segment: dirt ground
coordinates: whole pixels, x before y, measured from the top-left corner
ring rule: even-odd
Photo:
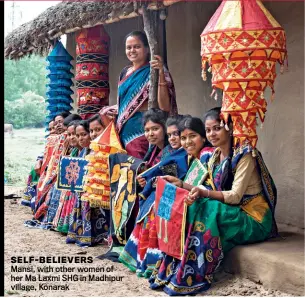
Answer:
[[[149,288],[148,281],[142,278],[138,278],[123,265],[119,263],[96,259],[95,257],[104,253],[108,250],[107,246],[101,246],[82,248],[72,244],[65,244],[66,236],[56,232],[24,227],[23,222],[28,219],[31,219],[31,213],[30,208],[20,205],[19,201],[15,201],[11,199],[5,199],[5,296],[27,297],[38,296],[58,297],[71,296],[87,297],[100,296],[167,296],[163,291],[154,291]],[[263,288],[260,284],[225,273],[222,273],[216,276],[216,280],[211,289],[203,295],[226,296],[289,296],[291,295],[273,290]],[[80,264],[74,263],[60,264],[56,263],[52,264],[41,264],[36,261],[30,264],[13,263],[12,257],[22,257],[22,262],[29,261],[30,255],[36,258],[41,257],[93,257],[93,263],[89,264]],[[104,275],[121,277],[119,281],[88,281],[89,274],[99,276]],[[74,270],[74,273],[37,273],[39,268],[50,265],[55,272],[57,267],[59,270]],[[39,284],[56,285],[62,285],[67,284],[70,289],[62,290],[56,290],[39,288]],[[63,281],[63,275],[74,274],[87,278],[87,281]],[[106,273],[78,273],[77,274],[78,267],[85,268],[98,268]],[[39,274],[41,279],[48,277],[54,279],[51,281],[25,281],[25,274],[38,277]],[[35,273],[11,272],[14,266],[29,268],[32,267]],[[12,286],[19,284],[26,286],[32,286],[37,290],[25,291],[19,289],[12,289]],[[17,277],[22,277],[22,281],[17,281]],[[56,281],[60,275],[60,281]],[[106,274],[107,270],[111,271]]]

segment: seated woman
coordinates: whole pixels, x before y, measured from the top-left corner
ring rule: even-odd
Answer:
[[[119,261],[128,267],[131,271],[136,272],[138,276],[149,277],[161,253],[158,249],[158,242],[155,224],[155,214],[152,200],[147,200],[142,196],[140,199],[140,211],[137,218],[137,222],[129,239],[124,249],[119,256]],[[161,117],[163,111],[160,115],[152,110],[147,112],[144,116],[145,135],[146,135],[149,143],[162,144],[166,141],[164,126],[165,116]],[[177,121],[183,117],[175,117],[167,119],[166,124],[167,135],[171,145],[168,145],[172,153],[181,147],[180,138],[180,134]],[[154,158],[154,163],[151,163],[148,167],[146,164],[146,168],[150,168],[156,164],[156,172],[157,174],[159,162],[168,159],[170,154],[165,154],[163,153],[159,159]],[[140,174],[137,179],[142,189],[146,184],[146,179]],[[151,128],[152,129],[151,136],[149,133]],[[148,177],[153,177],[153,172],[152,174]],[[159,130],[159,134],[155,133]],[[152,147],[151,151],[155,149]],[[140,214],[146,214],[143,216]],[[150,170],[151,173],[153,169]]]
[[[146,162],[146,168],[149,168],[154,165],[174,151],[175,149],[168,144],[168,140],[166,136],[166,129],[165,125],[167,117],[167,113],[161,110],[153,108],[144,113],[143,118],[144,131],[145,137],[149,144],[149,148],[143,160]]]
[[[93,140],[95,139],[102,134],[103,131],[105,130],[106,126],[103,122],[103,121],[100,115],[98,114],[95,115],[91,117],[87,120],[89,123],[90,139]]]
[[[50,136],[50,142],[47,142],[43,161],[41,168],[40,177],[37,186],[37,195],[35,203],[34,218],[40,222],[45,215],[47,210],[46,203],[50,198],[50,191],[53,185],[55,184],[57,176],[57,168],[59,160],[61,155],[65,153],[69,145],[67,137],[66,127],[64,124],[65,119],[71,115],[69,112],[64,112],[54,117],[54,121],[55,129],[57,135],[53,140]]]
[[[73,207],[75,196],[70,190],[56,190],[57,195],[55,198],[55,205],[56,205],[54,210],[55,212],[49,220],[52,222],[52,226],[58,231],[66,234],[68,232],[69,220]],[[82,148],[79,144],[76,135],[76,128],[81,120],[75,120],[70,122],[67,126],[67,130],[70,147],[67,155],[74,157],[78,157]]]
[[[41,215],[39,219],[40,223],[39,227],[46,229],[50,229],[56,227],[56,223],[55,226],[53,221],[56,214],[58,210],[60,200],[60,196],[64,193],[64,191],[58,190],[55,182],[50,189],[46,197],[45,201],[39,210],[42,210]],[[78,114],[70,114],[66,119],[65,117],[63,124],[66,129],[67,139],[68,145],[62,153],[59,158],[62,156],[70,156],[74,157],[77,156],[79,149],[77,140],[75,136],[75,128],[73,123],[81,118]],[[55,176],[54,177],[56,183],[58,172],[58,167],[54,169]]]
[[[47,214],[43,221],[45,225],[44,228],[47,229],[53,228],[57,228],[58,222],[58,216],[62,210],[62,206],[63,198],[67,194],[67,190],[58,190],[54,184],[50,191],[50,201],[46,202],[47,208]],[[80,148],[78,144],[78,141],[76,137],[75,131],[75,127],[81,118],[80,115],[72,114],[64,120],[64,124],[67,129],[67,138],[69,145],[66,151],[62,156],[69,156],[74,157],[78,156]],[[72,119],[78,119],[76,120],[71,120]]]
[[[178,116],[169,117],[166,122],[166,131],[168,139],[169,145],[175,150],[179,149],[181,146],[179,126],[179,122],[183,119],[183,116],[181,115],[176,115]]]
[[[67,234],[69,229],[69,223],[71,219],[72,215],[73,208],[76,198],[75,193],[71,193],[71,191],[67,191],[61,195],[60,202],[61,210],[58,210],[54,220],[54,225],[57,226],[56,229],[58,231]],[[93,140],[103,132],[104,126],[99,115],[98,114],[93,116],[87,120],[89,124],[90,139]],[[78,143],[76,135],[76,131],[74,131],[76,142],[80,150],[82,149]],[[74,130],[79,123],[79,121],[74,124]]]
[[[89,201],[81,200],[82,193],[76,193],[73,209],[70,217],[69,226],[66,243],[74,243],[80,246],[92,246],[103,241],[106,236],[107,238],[109,218],[105,219],[107,216],[102,208],[91,208]],[[102,122],[94,117],[87,120],[80,121],[76,128],[76,135],[78,139],[79,145],[83,148],[80,154],[80,157],[86,157],[90,152],[89,146],[92,139],[89,137],[95,138],[104,131]]]
[[[188,206],[185,245],[183,256],[181,261],[163,253],[158,261],[149,281],[152,289],[162,288],[168,295],[193,295],[209,289],[213,279],[213,274],[220,264],[225,254],[236,245],[265,241],[271,234],[274,221],[274,209],[276,201],[276,188],[259,152],[253,149],[257,157],[252,156],[251,149],[249,145],[238,148],[233,154],[232,122],[228,131],[221,125],[220,108],[216,108],[207,112],[204,118],[205,129],[208,139],[216,148],[212,155],[202,158],[203,165],[208,171],[202,186],[194,187],[174,177],[167,176],[163,178],[167,181],[190,191],[185,201]],[[191,127],[186,126],[181,133],[182,142],[186,142],[190,152],[199,145],[198,136]]]
[[[163,142],[169,143],[164,149],[160,151],[162,156],[157,157],[155,156],[153,164],[146,163],[144,169],[148,169],[155,164],[163,160],[169,155],[177,150],[181,147],[180,136],[178,125],[184,116],[179,115],[170,117],[166,120],[165,125],[167,138],[164,136],[159,139]],[[166,118],[166,114],[160,110],[160,116],[156,113],[157,109],[151,109],[144,114],[144,125],[149,121],[154,122],[164,127],[164,122]],[[148,152],[144,158],[144,161],[147,161],[148,157],[154,150],[158,150],[158,145],[157,147],[152,143],[150,143],[151,146]],[[137,179],[139,184],[142,188],[145,186],[146,182],[144,178],[138,175]],[[145,134],[148,141],[149,134]],[[147,128],[147,130],[149,126],[149,122]]]
[[[132,177],[135,177],[138,173],[155,165],[161,160],[162,160],[172,152],[175,150],[169,146],[166,136],[165,124],[167,117],[167,113],[159,109],[150,109],[143,114],[143,124],[146,138],[150,146],[150,147],[144,158],[144,163],[140,162],[143,160],[136,159],[140,168],[134,169],[129,168],[124,170],[115,179],[113,173],[115,168],[120,167],[120,163],[111,163],[110,176],[112,174],[111,183],[121,181],[122,183],[115,186],[111,185],[111,192],[116,192],[115,196],[121,200],[120,204],[116,204],[116,208],[111,208],[116,211],[111,213],[111,231],[109,239],[111,244],[111,248],[109,252],[99,257],[101,259],[106,258],[114,261],[118,261],[119,254],[122,250],[124,245],[128,239],[134,227],[135,220],[138,212],[138,199],[131,200],[125,195],[129,192],[125,190],[123,186],[124,177],[124,171],[127,170],[126,173],[132,173]],[[136,182],[133,178],[128,180],[130,181],[130,189],[136,189]],[[144,186],[147,182],[139,177],[138,184]],[[128,159],[132,157],[125,154],[121,154]],[[133,195],[135,199],[136,196],[134,190]],[[124,213],[124,217],[119,214]],[[123,206],[125,206],[125,210],[124,212]],[[120,239],[117,238],[118,234]]]

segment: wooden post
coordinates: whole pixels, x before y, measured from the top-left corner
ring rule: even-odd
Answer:
[[[157,29],[158,12],[148,11],[146,2],[143,6],[143,16],[144,30],[147,36],[152,60],[155,54],[156,55],[158,51],[157,34]],[[157,100],[158,92],[158,77],[159,75],[157,70],[150,68],[150,84],[148,104],[148,108],[158,108],[158,98]]]
[[[168,70],[167,59],[167,47],[166,30],[166,20],[162,20],[162,49],[163,61],[164,65]]]

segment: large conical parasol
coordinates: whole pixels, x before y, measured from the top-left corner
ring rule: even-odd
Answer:
[[[249,144],[254,148],[257,144],[256,123],[256,115],[258,114],[262,122],[264,121],[267,103],[264,97],[264,91],[268,85],[272,89],[272,98],[274,94],[274,81],[276,77],[276,62],[280,64],[282,73],[285,60],[287,61],[286,38],[284,30],[265,7],[260,0],[224,0],[218,8],[201,34],[202,77],[206,81],[206,64],[210,65],[209,71],[212,71],[212,89],[219,88],[223,90],[222,113],[223,120],[227,123],[229,114],[233,121],[234,146]]]

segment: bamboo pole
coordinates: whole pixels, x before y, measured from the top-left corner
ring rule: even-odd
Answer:
[[[148,41],[151,55],[151,60],[157,53],[158,47],[157,38],[157,18],[156,13],[152,11],[148,11],[147,7],[147,3],[146,2],[143,6],[143,16],[144,30],[147,36]],[[158,92],[158,75],[159,77],[158,71],[152,68],[150,70],[150,84],[148,104],[148,108],[154,108],[158,107],[158,98],[157,100]]]

